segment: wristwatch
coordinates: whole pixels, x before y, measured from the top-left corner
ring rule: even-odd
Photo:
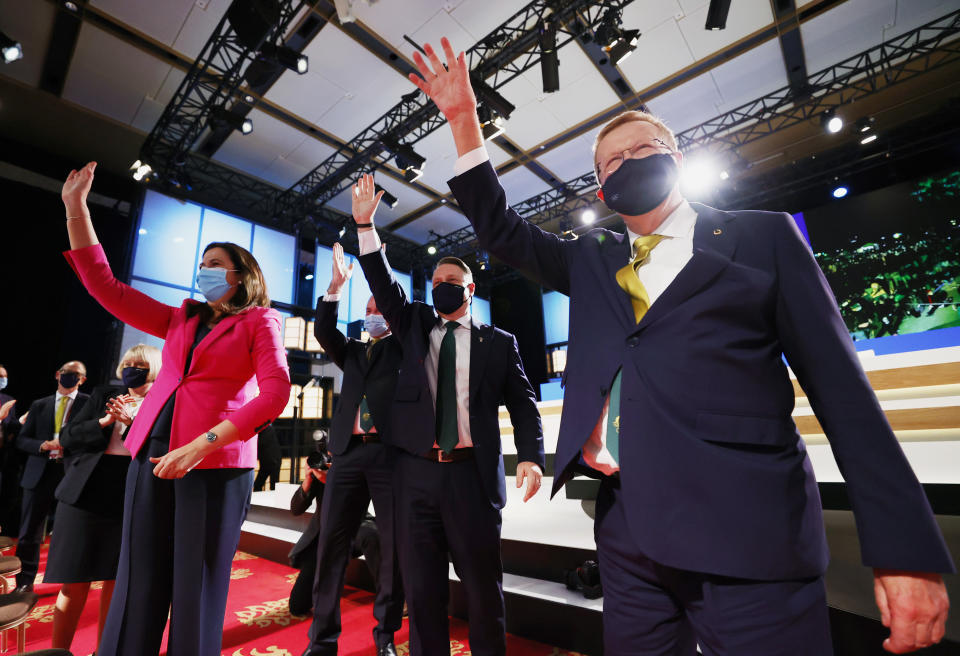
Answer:
[[[215,433],[211,431],[207,431],[205,435],[207,440],[209,443],[213,443],[218,439],[218,435]]]

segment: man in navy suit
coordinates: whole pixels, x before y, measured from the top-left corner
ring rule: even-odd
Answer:
[[[81,361],[66,362],[56,373],[57,389],[55,394],[35,401],[31,404],[27,418],[17,438],[17,447],[28,454],[21,481],[23,493],[20,527],[16,555],[22,562],[21,572],[16,576],[17,590],[31,591],[39,566],[39,556],[46,520],[53,506],[55,490],[63,477],[62,452],[59,441],[60,428],[79,412],[89,397],[77,389],[86,381],[86,369]]]
[[[311,642],[302,656],[335,655],[341,629],[340,600],[346,568],[351,554],[351,542],[357,533],[372,498],[382,547],[382,555],[376,583],[377,593],[373,611],[378,622],[373,631],[378,656],[396,656],[393,636],[402,624],[403,593],[395,546],[393,476],[395,456],[390,446],[392,442],[390,414],[402,349],[372,297],[366,305],[365,327],[372,339],[367,343],[347,337],[337,328],[338,302],[344,286],[352,275],[353,265],[346,266],[342,246],[336,242],[333,251],[333,273],[327,292],[317,303],[314,334],[327,356],[344,372],[339,401],[331,421],[328,449],[333,459],[320,505],[316,576],[313,591],[314,619],[309,631]]]
[[[15,398],[5,393],[9,381],[7,369],[0,363],[0,527],[10,531],[16,530],[19,495],[20,468],[19,455],[16,451],[16,437],[21,428],[17,412]]]
[[[570,296],[570,333],[554,492],[579,468],[602,478],[595,528],[604,594],[604,639],[606,654],[694,654],[697,641],[705,654],[831,654],[823,575],[828,560],[817,485],[803,444],[790,417],[795,402],[784,355],[811,401],[845,477],[857,521],[864,563],[874,568],[878,606],[891,633],[884,648],[900,654],[941,640],[949,603],[940,573],[955,569],[927,501],[863,373],[827,283],[789,215],[764,212],[723,212],[683,200],[677,180],[682,159],[672,133],[655,116],[628,111],[598,133],[594,162],[603,201],[625,220],[627,235],[597,228],[575,240],[564,240],[527,223],[510,209],[485,151],[464,54],[456,56],[445,38],[446,68],[430,46],[413,56],[423,77],[410,76],[448,118],[460,158],[450,186],[484,249],[545,285]]]
[[[432,656],[450,652],[448,618],[449,555],[464,586],[468,603],[470,652],[479,656],[504,655],[506,650],[505,619],[500,551],[501,510],[507,501],[498,414],[502,400],[510,413],[518,455],[517,486],[527,482],[525,501],[539,489],[544,463],[542,428],[534,391],[526,377],[513,335],[471,319],[469,308],[475,287],[469,267],[457,258],[442,258],[435,268],[432,281],[434,306],[409,301],[389,268],[371,219],[380,197],[369,174],[354,185],[354,216],[360,235],[360,263],[379,308],[402,345],[403,354],[392,412],[392,440],[397,449],[396,504],[397,538],[410,619],[411,655]]]

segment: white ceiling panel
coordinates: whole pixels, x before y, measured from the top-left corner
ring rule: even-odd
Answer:
[[[278,155],[262,172],[261,177],[268,181],[273,183],[282,188],[289,188],[307,173],[308,169],[288,159]]]
[[[638,42],[637,49],[625,60],[620,64],[619,68],[633,87],[639,92],[670,76],[674,73],[694,63],[694,57],[684,38],[676,20],[668,19],[650,30],[643,32]]]
[[[544,95],[542,106],[557,118],[564,128],[570,128],[590,117],[607,109],[618,102],[619,98],[596,68],[582,49],[573,42],[559,50],[560,90]],[[524,74],[538,90],[542,91],[542,81],[538,65]]]
[[[684,14],[690,14],[709,4],[709,0],[679,0],[679,4],[680,4]]]
[[[216,27],[225,14],[232,0],[209,0],[209,2],[194,2],[193,6],[173,44],[173,48],[193,59],[197,58]],[[165,3],[152,3],[162,8]]]
[[[316,141],[310,137],[282,122],[254,108],[248,116],[253,122],[254,128],[252,134],[244,135],[234,130],[218,151],[214,154],[214,158],[229,165],[264,178],[266,173],[278,157],[286,157],[295,152],[306,140]],[[301,168],[306,173],[306,167],[294,156],[291,160],[291,164]]]
[[[888,40],[929,22],[937,19],[960,8],[960,0],[914,0],[902,1],[896,3],[895,23],[891,26],[884,26],[883,40]]]
[[[497,90],[510,102],[516,106],[509,119],[505,121],[505,129],[511,140],[524,149],[528,149],[563,131],[563,123],[555,116],[544,108],[542,102],[547,94],[543,94],[541,87],[536,87],[522,74],[501,87]]]
[[[717,107],[723,102],[713,78],[708,74],[704,74],[651,100],[646,103],[651,112],[659,116],[676,134],[717,115]]]
[[[643,2],[633,2],[624,7],[622,14],[622,24],[625,29],[639,29],[642,34],[642,39],[646,37],[647,32],[667,21],[673,19],[674,22],[683,16],[684,12],[678,0],[647,0]]]
[[[531,197],[550,189],[550,185],[525,167],[517,167],[512,170],[499,176],[501,184],[506,194],[508,204],[517,204]]]
[[[382,202],[376,212],[375,220],[378,225],[385,226],[430,202],[430,198],[408,185],[386,176],[377,176],[376,182],[381,185],[398,200],[396,207],[392,208]],[[326,203],[331,207],[347,214],[351,214],[352,206],[351,198],[352,188],[348,188]]]
[[[695,58],[699,60],[772,23],[773,17],[770,0],[739,0],[731,3],[725,30],[708,30],[704,29],[708,7],[706,3],[696,10],[686,12],[685,17],[679,20],[678,24]]]
[[[319,125],[325,113],[346,96],[346,91],[313,70],[309,70],[305,75],[300,75],[293,71],[285,71],[271,87],[265,97],[296,115],[315,125]]]
[[[66,99],[127,124],[133,121],[145,97],[150,97],[158,91],[170,72],[172,66],[85,22],[81,28],[76,47],[62,95]]]
[[[445,60],[442,50],[441,41],[442,37],[447,37],[456,52],[467,49],[475,44],[476,39],[453,19],[447,11],[440,11],[434,14],[409,36],[421,46],[425,43],[431,44],[436,50],[441,60]],[[412,58],[413,49],[411,45],[402,39],[396,46],[408,56]]]
[[[422,244],[429,242],[433,238],[430,234],[431,230],[442,236],[468,225],[469,222],[464,215],[449,207],[441,207],[394,231],[398,235]]]
[[[152,0],[91,0],[90,4],[115,18],[166,45],[172,45],[190,16],[196,4],[194,0],[166,0],[159,2]],[[212,28],[207,31],[207,37],[212,33]]]
[[[713,69],[710,74],[714,79],[721,93],[722,103],[718,108],[720,113],[754,100],[789,84],[779,42],[776,38],[771,40]]]
[[[308,170],[313,169],[328,158],[335,152],[334,148],[312,137],[306,137],[303,142],[292,151],[284,155],[291,161]]]
[[[133,127],[145,133],[150,133],[162,115],[166,105],[165,103],[161,103],[149,97],[144,97],[131,123]]]
[[[894,24],[896,0],[848,0],[802,24],[800,29],[803,41],[808,73],[815,73],[882,42],[884,26]]]
[[[404,0],[400,2],[395,0],[391,2],[380,2],[370,3],[353,1],[353,12],[356,18],[389,43],[397,50],[410,56],[414,48],[402,38],[404,34],[412,35],[435,15],[442,12],[446,15],[446,6],[454,8],[464,0],[454,0],[442,3],[437,0]],[[455,41],[454,47],[460,47]],[[463,31],[458,29],[462,36]]]
[[[591,170],[592,145],[595,133],[599,131],[599,128],[586,135],[580,136],[537,157],[537,161],[547,168],[565,182],[578,177]]]
[[[39,86],[46,52],[50,41],[56,7],[53,3],[41,2],[22,3],[18,2],[0,3],[0,28],[9,37],[20,43],[23,51],[23,58],[9,64],[0,64],[0,74],[7,76],[34,87]]]
[[[423,139],[412,145],[417,153],[426,158],[423,171],[423,176],[417,181],[427,186],[442,194],[449,193],[447,182],[454,175],[453,168],[457,158],[456,150],[449,127],[443,125]]]
[[[528,0],[498,0],[494,2],[487,0],[465,0],[450,12],[451,17],[474,39],[470,44],[458,46],[460,50],[465,50],[497,28],[528,4]]]

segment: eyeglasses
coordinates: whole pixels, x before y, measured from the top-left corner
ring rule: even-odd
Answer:
[[[76,374],[79,376],[84,377],[86,376],[85,372],[69,370],[62,369],[57,371],[60,374]]]
[[[650,142],[641,142],[612,156],[605,162],[597,166],[596,172],[597,176],[601,183],[621,166],[626,159],[636,159],[647,155],[643,155],[645,150],[655,150],[662,147],[672,152],[671,147],[659,138],[655,138]]]

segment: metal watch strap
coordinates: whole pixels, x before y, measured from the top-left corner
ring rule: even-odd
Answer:
[[[218,439],[218,435],[215,433],[211,431],[207,431],[206,434],[206,438],[209,443],[213,443]]]

